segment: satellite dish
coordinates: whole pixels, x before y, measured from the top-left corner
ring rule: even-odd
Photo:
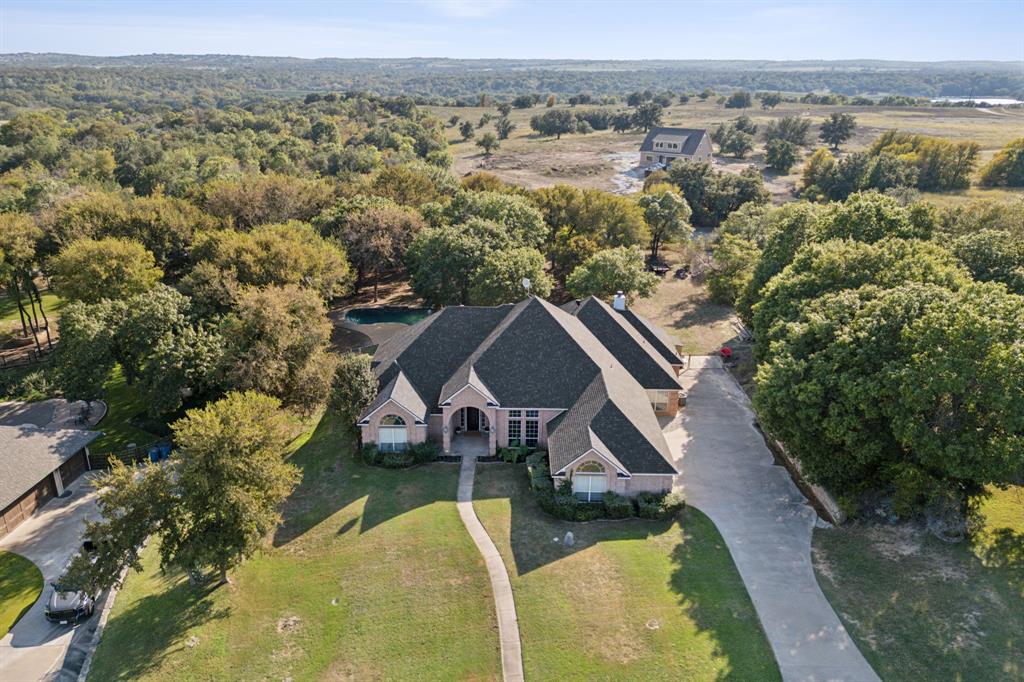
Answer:
[[[522,280],[522,284],[524,288],[528,291],[530,290],[531,286],[531,280],[528,278],[523,278]]]

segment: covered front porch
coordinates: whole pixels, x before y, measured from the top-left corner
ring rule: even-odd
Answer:
[[[484,406],[463,405],[458,407],[448,406],[443,407],[444,420],[443,441],[444,450],[452,455],[468,454],[472,453],[478,456],[495,455],[497,449],[496,408]]]

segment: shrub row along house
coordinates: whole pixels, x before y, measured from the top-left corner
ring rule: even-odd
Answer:
[[[578,498],[597,501],[608,490],[627,495],[670,490],[677,472],[657,418],[675,416],[683,399],[678,376],[684,365],[669,338],[627,308],[620,294],[613,308],[593,297],[559,308],[537,297],[496,307],[447,306],[379,346],[372,363],[380,384],[380,392],[358,421],[364,443],[373,442],[386,451],[429,440],[441,443],[445,451],[457,453],[478,443],[493,455],[499,447],[523,446],[548,449],[551,474],[556,483],[569,479]]]

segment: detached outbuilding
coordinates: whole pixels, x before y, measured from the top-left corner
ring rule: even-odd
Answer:
[[[89,469],[88,445],[99,436],[99,432],[74,429],[45,429],[29,424],[17,426],[0,426],[0,515],[0,538],[11,532],[45,503],[64,492],[65,487]]]

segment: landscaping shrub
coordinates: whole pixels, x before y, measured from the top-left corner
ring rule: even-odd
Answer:
[[[379,460],[378,465],[384,468],[398,469],[410,467],[414,462],[413,456],[409,449],[403,451],[383,453]]]
[[[410,446],[405,450],[394,452],[381,452],[376,443],[371,442],[365,443],[362,447],[362,455],[364,462],[369,465],[395,469],[411,467],[415,464],[431,462],[438,458],[440,450],[436,443],[427,441]]]
[[[634,507],[632,501],[627,497],[611,492],[605,492],[603,500],[604,511],[607,518],[618,519],[630,518],[634,516]]]
[[[414,463],[425,463],[435,461],[438,457],[440,453],[440,448],[436,443],[429,441],[425,441],[414,445],[409,448]]]
[[[498,457],[507,463],[517,463],[525,461],[534,451],[534,449],[526,446],[513,447],[499,448],[497,453]]]
[[[676,493],[660,494],[648,492],[638,493],[635,499],[637,514],[640,518],[657,520],[671,517],[681,510],[685,504],[683,498]]]
[[[361,452],[363,460],[366,464],[373,465],[378,465],[381,455],[380,451],[376,444],[372,442],[367,442],[362,445]]]
[[[589,521],[601,518],[620,519],[630,518],[635,515],[647,519],[665,519],[677,513],[684,505],[682,497],[673,493],[667,494],[642,493],[634,500],[612,492],[605,493],[602,503],[581,502],[573,496],[571,481],[563,480],[556,489],[550,476],[547,452],[539,451],[525,457],[530,480],[530,486],[541,509],[558,519],[570,521]]]
[[[530,480],[531,490],[538,492],[544,490],[549,490],[553,492],[553,485],[550,474],[546,452],[538,452],[531,455],[526,458],[527,469]]]

